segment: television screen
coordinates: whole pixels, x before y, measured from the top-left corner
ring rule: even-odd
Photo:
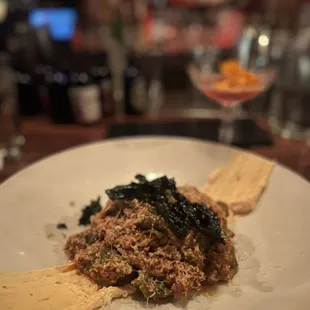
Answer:
[[[47,27],[52,38],[57,41],[69,41],[74,34],[77,17],[77,11],[73,8],[58,7],[56,8],[38,8],[32,9],[29,15],[29,23],[32,27],[36,28]]]

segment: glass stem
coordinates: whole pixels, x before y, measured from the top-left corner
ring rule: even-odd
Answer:
[[[234,134],[233,124],[234,122],[234,109],[230,107],[223,107],[222,110],[222,115],[219,133],[219,142],[223,143],[224,144],[231,144],[233,140]]]

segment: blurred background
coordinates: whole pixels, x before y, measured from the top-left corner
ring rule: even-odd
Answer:
[[[276,78],[266,91],[234,110],[234,120],[240,121],[239,134],[233,144],[246,147],[253,145],[273,145],[275,136],[286,139],[305,141],[300,157],[308,156],[307,147],[310,135],[310,32],[310,1],[301,0],[77,0],[0,0],[0,150],[5,158],[20,158],[23,145],[27,145],[27,138],[22,124],[26,121],[28,128],[35,126],[37,131],[48,122],[53,130],[66,126],[80,126],[79,132],[87,131],[86,127],[109,125],[109,137],[142,134],[163,134],[184,135],[218,141],[218,121],[221,117],[222,109],[193,86],[187,70],[189,64],[195,63],[200,69],[224,59],[238,56],[243,63],[273,66],[277,71]],[[183,119],[181,123],[162,121]],[[101,138],[99,132],[96,137]]]

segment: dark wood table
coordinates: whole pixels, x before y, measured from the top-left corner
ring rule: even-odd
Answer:
[[[101,124],[91,127],[87,127],[76,125],[57,125],[53,124],[43,117],[36,117],[31,119],[26,119],[22,121],[22,130],[26,140],[26,144],[24,148],[22,157],[19,161],[7,163],[4,168],[0,173],[0,183],[7,179],[15,173],[35,162],[45,157],[66,149],[72,147],[85,143],[106,139],[108,133],[110,120],[107,120]],[[283,139],[279,137],[275,137],[273,146],[263,146],[250,148],[251,151],[277,161],[282,164],[299,173],[310,181],[310,149],[308,156],[304,156],[301,162],[301,155],[305,148],[305,142],[301,141],[292,141]],[[129,120],[132,121],[139,121],[137,120]]]

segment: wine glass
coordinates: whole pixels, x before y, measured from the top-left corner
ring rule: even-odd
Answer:
[[[221,123],[219,133],[219,142],[226,144],[231,144],[234,137],[234,129],[233,125],[236,107],[241,104],[267,90],[275,78],[276,72],[274,68],[270,67],[262,67],[253,68],[247,70],[243,69],[239,63],[238,59],[230,60],[232,69],[224,72],[222,66],[219,62],[219,57],[214,56],[214,52],[207,51],[207,55],[203,52],[194,63],[190,64],[188,68],[188,73],[193,84],[200,92],[220,105],[222,110],[221,117]],[[203,62],[198,60],[203,58]]]

